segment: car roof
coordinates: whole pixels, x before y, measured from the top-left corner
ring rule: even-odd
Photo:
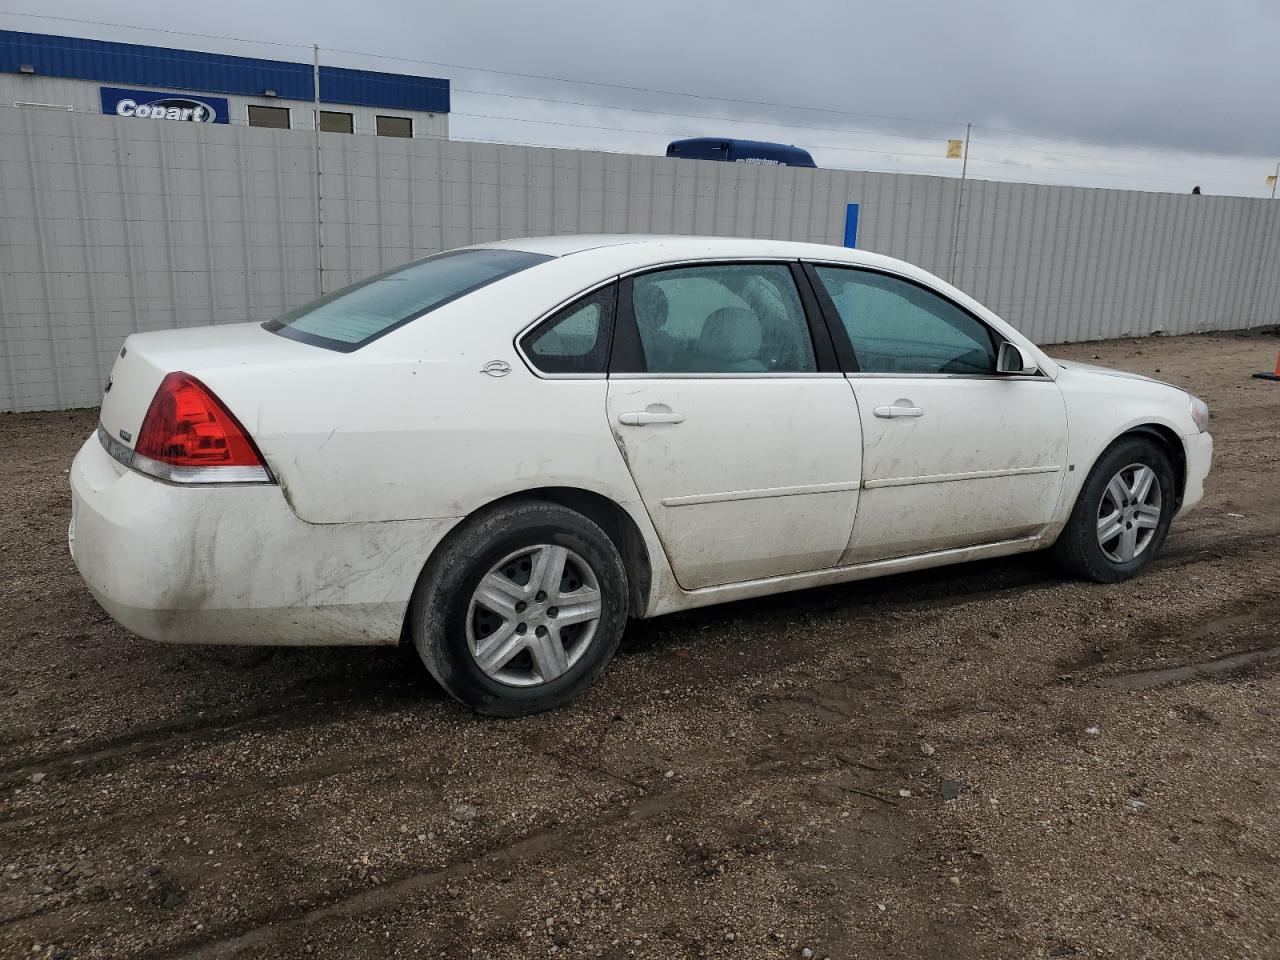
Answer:
[[[517,238],[473,245],[477,247],[516,250],[558,257],[600,248],[675,238],[641,234],[578,234]]]
[[[807,242],[731,237],[639,234],[582,234],[511,239],[476,245],[482,248],[517,250],[560,258],[608,248],[625,259],[633,260],[637,265],[689,258],[751,257],[832,260],[893,269],[900,268],[919,269],[892,258],[857,249]]]

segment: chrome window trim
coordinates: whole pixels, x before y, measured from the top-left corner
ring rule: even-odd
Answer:
[[[1010,380],[1054,382],[1044,371],[1038,370],[1033,374],[994,374],[907,373],[847,371],[827,372],[670,373],[654,374],[648,372],[604,373],[551,373],[540,371],[520,346],[520,340],[543,322],[575,301],[613,283],[650,272],[680,267],[722,263],[803,263],[861,270],[890,276],[925,288],[985,326],[998,341],[1009,339],[988,322],[933,285],[900,271],[850,260],[787,256],[769,256],[747,257],[725,255],[663,261],[629,269],[580,290],[544,312],[518,332],[513,339],[513,348],[528,370],[537,378],[547,380],[651,379],[783,379],[806,378],[868,378]]]
[[[736,372],[702,373],[675,372],[665,373],[635,372],[622,372],[609,374],[610,379],[645,380],[733,379],[837,379],[846,375],[838,371],[815,371],[811,372]]]
[[[898,270],[882,266],[856,262],[825,259],[804,258],[799,258],[801,262],[817,266],[828,266],[881,274],[895,278],[927,290],[939,297],[992,330],[1002,339],[1006,339],[983,318],[931,283]]]
[[[543,373],[531,367],[531,371],[538,379],[553,380],[603,380],[608,378],[607,373]]]
[[[851,379],[861,378],[872,379],[962,379],[985,380],[1017,380],[1039,382],[1053,382],[1041,371],[1031,374],[980,374],[934,373],[858,372],[847,372],[843,375]]]
[[[251,485],[273,484],[274,480],[264,466],[225,466],[203,467],[177,466],[161,462],[136,453],[133,449],[111,436],[101,422],[97,429],[97,436],[106,453],[125,467],[145,476],[175,485],[198,486],[219,485]]]
[[[851,261],[828,259],[817,259],[810,257],[797,258],[802,262],[817,266],[822,265],[861,270],[889,275],[924,287],[953,303],[953,299],[932,285],[900,271],[881,266]],[[972,313],[958,303],[954,305],[966,311]]]
[[[645,273],[681,267],[725,263],[739,263],[746,265],[757,263],[779,263],[786,264],[802,262],[800,257],[747,257],[726,255],[687,259],[683,258],[653,263],[623,271],[605,280],[583,288],[545,312],[518,332],[513,339],[513,348],[528,370],[537,378],[547,380],[640,379],[687,379],[700,378],[723,379],[815,377],[840,377],[841,372],[779,373],[662,374],[636,373],[552,373],[541,371],[520,346],[520,341],[536,327],[572,303],[609,285]],[[617,320],[617,306],[615,305],[615,325]]]
[[[681,267],[728,263],[746,265],[765,263],[800,263],[802,258],[794,256],[762,256],[724,255],[665,261],[631,269],[619,274],[619,279],[631,277],[650,272]]]

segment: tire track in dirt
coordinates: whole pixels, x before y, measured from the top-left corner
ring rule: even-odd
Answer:
[[[372,886],[341,893],[325,902],[324,887],[315,888],[303,898],[321,904],[311,909],[278,908],[257,915],[247,924],[239,924],[193,936],[159,950],[136,955],[141,960],[170,960],[235,956],[248,950],[259,950],[299,929],[330,919],[358,917],[397,904],[403,897],[430,889],[448,881],[534,858],[542,853],[618,825],[639,824],[661,815],[678,803],[695,801],[709,794],[715,802],[739,794],[748,781],[787,782],[793,780],[799,766],[816,758],[830,758],[839,764],[877,772],[883,780],[894,776],[893,766],[850,760],[850,752],[863,745],[856,739],[833,739],[829,730],[781,741],[769,750],[770,760],[753,762],[747,756],[719,761],[717,773],[706,778],[716,785],[711,791],[701,785],[657,789],[595,766],[590,768],[599,777],[616,782],[620,778],[635,786],[632,800],[621,806],[610,806],[594,818],[559,829],[538,828],[514,839],[487,848],[435,870],[409,872]],[[817,702],[800,690],[794,696],[778,699],[774,706],[777,717],[795,715],[784,703],[799,709],[814,708]],[[83,905],[73,902],[8,918],[0,926],[74,910]],[[843,718],[856,717],[862,706],[842,677],[832,682],[845,692]],[[881,803],[893,804],[886,786],[876,793],[869,789],[840,788]],[[351,769],[376,765],[394,754],[390,751],[365,762],[343,765]],[[146,821],[164,815],[158,810],[141,821],[134,819],[130,822],[143,827]],[[230,798],[242,791],[228,791],[213,800]],[[546,752],[547,756],[565,763],[565,757]]]
[[[73,771],[88,772],[108,769],[131,758],[146,758],[169,751],[180,752],[193,746],[231,740],[253,730],[283,730],[302,726],[323,714],[335,719],[377,711],[379,707],[400,702],[388,689],[352,693],[350,682],[301,687],[299,692],[282,697],[278,695],[223,710],[207,711],[137,728],[109,737],[88,742],[69,749],[28,756],[0,764],[0,788],[10,786],[37,771],[52,775]],[[420,689],[406,684],[400,698],[414,697]],[[345,709],[344,715],[332,712]]]
[[[194,742],[218,743],[260,725],[265,730],[287,731],[304,726],[315,719],[314,710],[323,706],[328,713],[325,719],[341,719],[333,714],[333,706],[377,707],[352,696],[340,701],[322,701],[310,696],[298,696],[282,702],[277,697],[258,705],[264,709],[248,716],[225,712],[211,719],[212,725],[203,727],[196,722],[185,728],[181,720],[134,734],[142,736],[131,752],[124,743],[122,753],[94,757],[87,769],[102,770],[115,759],[146,759],[155,755],[152,746],[164,747],[174,727],[188,746]],[[323,764],[286,776],[218,791],[205,798],[206,809],[222,807],[261,793],[268,793],[379,765],[395,757],[396,750],[395,746],[375,754]],[[944,616],[954,606],[983,600],[992,596],[1016,596],[1060,587],[1066,582],[1039,578],[1018,587],[1001,586],[958,595],[903,602],[892,606],[899,611],[934,611]],[[98,840],[106,839],[100,828],[127,824],[135,830],[186,808],[186,804],[178,803],[148,811],[144,816],[121,814],[104,821],[98,816],[91,819],[99,827]],[[352,906],[343,907],[341,899],[325,908],[318,908],[296,918],[322,919],[329,916],[348,916],[366,909],[359,904],[368,904],[367,909],[377,909],[378,898],[360,899],[364,894],[352,894]],[[1221,549],[1227,544],[1225,538],[1216,538],[1208,544],[1185,545],[1185,549],[1162,558],[1160,566],[1175,569],[1201,559],[1205,549]],[[792,693],[788,702],[802,705],[811,712],[826,708],[821,692],[806,688]],[[61,836],[70,838],[83,829],[84,822],[67,824],[55,834],[46,833],[35,839],[45,844]],[[801,743],[792,742],[781,749],[795,757],[829,754],[829,749],[801,749]],[[644,789],[638,782],[596,766],[578,764],[582,769]],[[774,773],[791,768],[792,763],[770,760],[750,771]],[[895,800],[858,789],[853,792],[890,806]],[[452,868],[446,868],[424,885],[430,886],[450,876]],[[411,875],[391,882],[408,884],[407,889],[417,889],[419,884]],[[6,919],[11,922],[47,915],[57,909]],[[266,927],[280,922],[281,918],[273,914],[262,921]],[[866,617],[854,615],[854,622],[882,615],[883,607]],[[347,717],[356,718],[364,709],[341,712]],[[272,726],[272,721],[279,717],[290,717],[291,721]],[[617,818],[602,817],[598,824],[602,826]],[[208,723],[209,717],[185,719]],[[680,643],[682,638],[676,637],[669,642]],[[557,756],[561,762],[572,762]]]
[[[1190,622],[1160,623],[1122,643],[1096,647],[1058,662],[1057,679],[1064,683],[1120,689],[1110,682],[1114,678],[1143,675],[1162,670],[1178,670],[1221,659],[1227,654],[1252,655],[1262,653],[1271,647],[1274,639],[1271,624],[1280,620],[1280,593],[1270,592],[1258,594],[1250,592],[1223,602],[1207,610]],[[1158,665],[1148,663],[1151,654],[1157,654]],[[1170,658],[1170,648],[1180,653],[1180,657]],[[1250,649],[1240,650],[1240,644],[1251,644]],[[1260,626],[1265,636],[1258,637]]]
[[[643,808],[609,812],[593,820],[562,830],[536,830],[521,837],[435,871],[415,872],[333,900],[326,904],[304,911],[281,910],[255,918],[250,925],[241,928],[231,927],[208,938],[192,939],[159,952],[139,955],[138,960],[213,960],[236,955],[252,949],[262,951],[274,941],[287,937],[299,930],[335,918],[349,918],[371,913],[397,904],[408,896],[428,890],[450,880],[479,873],[487,866],[505,865],[533,858],[554,847],[563,846],[597,828],[628,819],[639,822],[659,814],[683,794],[693,792],[672,790],[650,798]]]
[[[827,680],[810,674],[818,689],[806,687],[771,698],[763,711],[771,727],[779,730],[784,722],[800,714],[823,718],[830,729],[786,737],[771,743],[763,760],[749,756],[752,748],[745,746],[743,756],[722,759],[709,767],[702,763],[706,784],[660,789],[665,781],[658,779],[655,787],[592,764],[584,766],[556,751],[542,754],[575,767],[573,775],[580,778],[584,768],[606,782],[623,781],[635,788],[624,806],[611,805],[596,817],[561,829],[538,829],[435,870],[410,872],[370,887],[342,893],[325,901],[323,886],[312,890],[303,899],[321,904],[311,909],[278,908],[259,914],[249,923],[206,932],[142,956],[149,959],[228,956],[264,948],[278,937],[316,922],[374,912],[398,901],[401,897],[437,886],[444,881],[533,857],[550,846],[560,846],[621,824],[637,824],[663,813],[675,803],[708,798],[716,804],[741,793],[753,782],[789,783],[814,759],[830,759],[839,769],[854,766],[864,772],[872,771],[884,783],[896,775],[894,766],[849,759],[867,746],[867,736],[838,728],[861,717],[868,702],[885,695],[881,683],[893,673],[877,669]],[[221,792],[201,802],[202,813],[238,797],[281,786],[277,783]],[[893,804],[887,785],[877,789],[841,787],[873,802]],[[340,766],[346,769],[374,766],[395,755],[395,746],[378,755]],[[120,817],[133,829],[167,813],[158,809],[142,817]],[[45,917],[77,908],[75,902],[41,913]],[[286,780],[306,782],[306,770]],[[69,836],[78,832],[74,825],[66,829]],[[900,709],[894,714],[908,722]]]
[[[401,905],[407,897],[430,890],[446,882],[527,861],[621,825],[628,830],[663,815],[676,805],[706,801],[712,806],[728,804],[730,798],[745,792],[747,781],[766,781],[776,784],[793,784],[801,764],[816,757],[835,758],[835,751],[849,752],[850,743],[833,744],[827,733],[782,741],[776,748],[792,758],[789,762],[747,763],[745,758],[721,761],[718,774],[705,778],[714,782],[714,789],[701,785],[644,791],[636,800],[621,807],[610,807],[599,815],[560,829],[537,829],[436,870],[414,871],[357,891],[350,892],[308,910],[282,908],[261,914],[246,924],[237,924],[168,946],[158,951],[139,955],[138,960],[218,960],[252,951],[254,955],[269,955],[271,944],[326,921],[357,918]],[[885,785],[879,793],[864,788],[839,788],[873,803],[894,805]],[[876,770],[886,785],[896,768],[880,764],[861,764],[861,770]]]
[[[303,727],[317,719],[328,721],[351,719],[417,697],[423,688],[407,682],[397,698],[383,689],[371,697],[351,692],[351,684],[343,682],[303,689],[283,699],[277,696],[230,709],[184,717],[141,728],[75,747],[0,764],[0,788],[11,786],[38,772],[54,776],[74,771],[79,774],[105,772],[129,761],[188,751],[191,747],[229,741],[251,731],[275,732]],[[868,613],[859,615],[860,601],[851,605],[838,595],[816,607],[848,609],[856,617],[880,620],[888,612],[907,613],[937,611],[994,598],[1014,599],[1034,592],[1055,590],[1075,582],[1054,576],[1047,565],[1044,573],[1030,567],[1024,581],[913,600],[868,602]],[[1236,557],[1267,550],[1267,534],[1253,530],[1246,534],[1213,538],[1207,543],[1178,543],[1167,549],[1151,568],[1155,571],[1182,568],[1204,559],[1206,552],[1228,551]],[[784,596],[787,608],[814,607],[798,595]],[[698,621],[727,616],[725,608],[708,613],[697,612]],[[677,645],[685,640],[678,629],[666,637],[668,645]],[[891,584],[886,592],[905,588],[900,584]],[[908,592],[921,586],[913,583],[905,586]],[[823,587],[823,592],[837,591],[838,587]],[[695,632],[697,623],[692,623],[687,632]],[[5,818],[0,817],[0,831],[4,830]],[[335,699],[329,696],[337,691],[343,695]],[[907,574],[903,577],[919,578],[921,574]],[[786,609],[774,615],[786,617]],[[747,601],[756,606],[762,601]]]
[[[1170,667],[1139,668],[1097,677],[1089,667],[1067,672],[1058,669],[1041,687],[1010,689],[994,699],[989,696],[981,705],[958,701],[942,704],[918,715],[929,723],[958,721],[977,713],[1011,711],[1025,705],[1029,697],[1041,697],[1055,687],[1125,696],[1159,687],[1214,680],[1255,669],[1268,669],[1280,661],[1280,646],[1270,645],[1263,648]],[[1266,600],[1242,614],[1228,614],[1199,619],[1176,632],[1181,638],[1197,638],[1220,634],[1218,649],[1229,649],[1251,634],[1251,626],[1274,619],[1280,611],[1280,595],[1268,595]],[[1004,728],[990,739],[972,738],[965,742],[969,750],[1013,748],[1034,751],[1041,746],[1041,731]],[[1221,609],[1232,609],[1229,603]]]
[[[1094,681],[1093,685],[1100,688],[1128,693],[1184,682],[1210,678],[1249,669],[1280,659],[1280,645],[1247,652],[1208,661],[1178,667],[1147,670],[1105,677]]]

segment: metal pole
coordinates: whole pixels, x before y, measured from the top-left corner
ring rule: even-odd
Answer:
[[[314,129],[313,133],[316,171],[316,206],[315,210],[317,273],[319,293],[322,297],[325,293],[323,251],[322,172],[320,134],[320,73],[318,45],[313,45],[313,103],[314,107],[313,120]]]
[[[1271,199],[1275,200],[1276,196],[1277,181],[1280,181],[1280,161],[1278,161],[1276,167],[1276,171],[1272,181]]]
[[[967,163],[970,143],[971,123],[967,123],[962,158],[962,170],[954,215],[953,230],[953,247],[949,279],[954,284],[958,255],[958,246],[963,198],[967,175]]]

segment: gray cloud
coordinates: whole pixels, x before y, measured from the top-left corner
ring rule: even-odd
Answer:
[[[453,130],[463,136],[654,152],[674,135],[717,131],[767,136],[812,146],[831,165],[955,174],[940,156],[940,144],[971,120],[988,159],[980,175],[1081,183],[1077,169],[1113,174],[1115,185],[1137,186],[1135,173],[1149,174],[1147,189],[1183,190],[1182,175],[1221,182],[1221,192],[1261,192],[1268,157],[1280,156],[1280,128],[1273,121],[1280,74],[1274,43],[1280,32],[1280,5],[1270,0],[1165,0],[1158,2],[995,0],[968,3],[813,0],[789,5],[742,0],[647,0],[639,4],[590,0],[476,0],[452,6],[395,0],[361,6],[320,0],[278,0],[270,5],[230,2],[186,8],[157,0],[137,0],[109,16],[92,0],[55,0],[30,12],[157,25],[166,29],[320,44],[329,63],[450,76],[456,90]],[[228,42],[0,17],[7,27],[302,59],[307,50],[237,45]],[[572,84],[364,57],[336,50],[362,51],[728,98],[723,102],[586,84]],[[1084,146],[1027,140],[1028,136],[1064,138],[1124,151],[1113,153]],[[1183,152],[1260,158],[1244,162],[1187,159]],[[576,106],[488,95],[483,92],[578,101]],[[830,112],[736,102],[806,105]],[[721,116],[725,121],[674,116],[681,113]],[[843,133],[794,126],[844,128]]]

